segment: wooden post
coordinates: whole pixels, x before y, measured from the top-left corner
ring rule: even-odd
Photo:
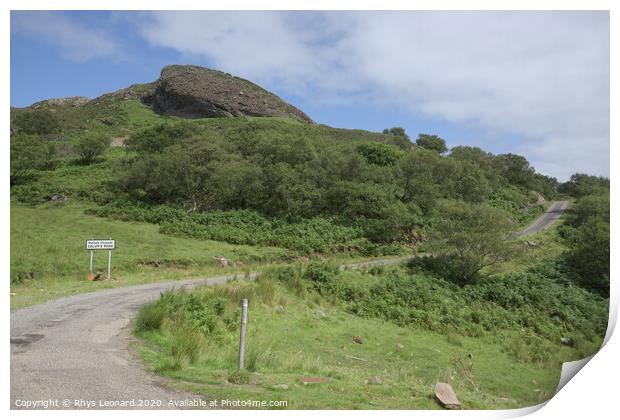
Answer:
[[[243,298],[241,303],[242,307],[240,334],[239,354],[238,369],[242,370],[244,367],[245,340],[246,333],[247,319],[247,312],[248,302],[247,298]]]

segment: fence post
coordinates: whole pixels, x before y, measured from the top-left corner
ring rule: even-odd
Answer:
[[[241,321],[240,332],[239,357],[238,364],[238,369],[243,369],[244,367],[245,340],[247,321],[247,317],[248,299],[244,298],[241,303],[242,307]]]

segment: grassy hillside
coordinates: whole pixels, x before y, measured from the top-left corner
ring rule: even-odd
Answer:
[[[606,319],[605,303],[580,292],[574,294],[562,292],[544,303],[550,311],[561,311],[562,325],[550,317],[537,315],[539,307],[518,309],[506,299],[526,299],[531,285],[511,287],[511,295],[488,293],[497,286],[479,284],[461,292],[438,280],[404,267],[374,268],[366,272],[344,272],[338,275],[326,264],[314,264],[309,266],[275,270],[267,273],[254,282],[199,289],[189,293],[169,293],[143,309],[136,320],[136,334],[148,343],[139,350],[153,370],[167,377],[177,387],[199,393],[209,399],[286,400],[290,409],[316,408],[359,409],[420,409],[439,408],[433,397],[433,386],[438,380],[452,384],[463,406],[470,409],[515,408],[537,404],[549,398],[557,386],[562,362],[581,358],[598,348]],[[247,336],[246,371],[237,371],[239,300],[243,297],[249,298],[249,327]],[[303,385],[303,377],[325,377],[325,383]],[[560,344],[561,334],[569,335],[577,343],[573,348]],[[409,301],[390,300],[384,309],[376,310],[381,299],[393,299],[400,295]],[[556,281],[545,279],[538,285],[559,291]],[[397,278],[401,285],[392,288],[388,285]],[[591,327],[588,338],[580,334]],[[354,336],[361,337],[361,345],[353,341]],[[571,308],[560,308],[569,301]],[[534,316],[537,323],[527,323]],[[524,275],[518,282],[527,282]],[[417,291],[410,294],[407,287]]]
[[[79,202],[48,204],[34,208],[14,204],[11,209],[11,305],[13,309],[34,304],[57,297],[112,287],[222,273],[251,271],[259,265],[287,261],[290,257],[286,250],[273,247],[256,247],[193,239],[172,237],[159,233],[157,226],[145,223],[115,221],[84,215],[86,205]],[[115,238],[117,246],[112,259],[112,281],[88,282],[89,254],[85,249],[85,240],[93,238]],[[93,268],[106,276],[107,264],[107,252],[95,252]],[[219,256],[224,256],[234,264],[227,268],[217,267],[215,259]]]

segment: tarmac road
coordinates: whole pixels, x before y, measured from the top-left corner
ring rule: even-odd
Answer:
[[[132,349],[131,321],[139,309],[145,304],[158,297],[161,292],[173,288],[189,288],[199,285],[222,284],[236,276],[229,275],[216,277],[166,282],[111,289],[63,298],[15,311],[10,315],[11,357],[11,409],[29,408],[84,409],[119,408],[156,409],[175,408],[174,403],[199,400],[198,396],[173,390],[165,386],[165,380],[146,371],[142,362]],[[525,236],[549,227],[567,207],[568,201],[553,202],[545,214],[517,235]],[[372,265],[394,264],[414,257],[408,256],[345,265],[340,268],[357,269]],[[133,401],[133,406],[106,406]],[[250,273],[249,278],[256,278],[257,273]]]
[[[517,233],[517,237],[522,237],[531,235],[545,229],[549,228],[561,215],[568,207],[569,201],[554,201],[549,207],[542,216],[541,216],[530,225],[528,227]]]
[[[107,408],[101,405],[108,401],[128,401],[133,399],[137,409],[159,408],[176,408],[168,406],[169,402],[198,398],[193,395],[174,391],[165,387],[163,379],[146,371],[140,359],[130,348],[132,318],[143,305],[159,296],[160,292],[173,288],[190,288],[199,284],[221,284],[231,279],[231,275],[211,278],[158,283],[106,290],[63,298],[15,311],[11,315],[11,408],[45,408],[23,406],[51,400],[55,405],[49,408]],[[139,406],[142,400],[155,406]]]

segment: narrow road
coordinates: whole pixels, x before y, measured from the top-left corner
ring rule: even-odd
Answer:
[[[165,380],[146,371],[142,362],[132,349],[131,321],[140,308],[166,290],[173,288],[190,288],[200,285],[224,284],[236,275],[166,282],[111,289],[53,300],[42,304],[17,310],[10,316],[11,352],[11,408],[101,409],[110,404],[124,402],[132,405],[120,407],[144,409],[179,408],[173,403],[199,399],[196,395],[175,391],[165,386]],[[548,211],[527,228],[518,233],[519,237],[535,233],[550,226],[567,207],[568,201],[553,202]],[[341,265],[341,269],[358,269],[370,266],[393,264],[415,257],[408,256]],[[254,278],[258,273],[252,273],[247,277]]]
[[[542,216],[541,216],[530,225],[526,228],[517,233],[517,237],[522,237],[531,235],[548,228],[557,220],[568,207],[569,201],[554,201],[549,207]]]
[[[45,404],[50,408],[102,409],[109,402],[134,401],[135,406],[126,408],[149,409],[176,408],[173,403],[200,398],[194,395],[175,391],[166,387],[163,379],[146,371],[142,362],[132,349],[131,321],[140,308],[166,290],[174,288],[190,288],[200,285],[222,284],[232,279],[235,275],[157,283],[112,289],[62,298],[12,312],[10,321],[11,347],[11,408],[47,408],[40,405]],[[358,269],[367,266],[393,264],[413,257],[409,256],[344,265],[340,268]],[[147,401],[150,406],[139,406],[141,400]],[[250,273],[249,278],[257,277],[257,273]],[[25,404],[40,404],[34,407]]]

